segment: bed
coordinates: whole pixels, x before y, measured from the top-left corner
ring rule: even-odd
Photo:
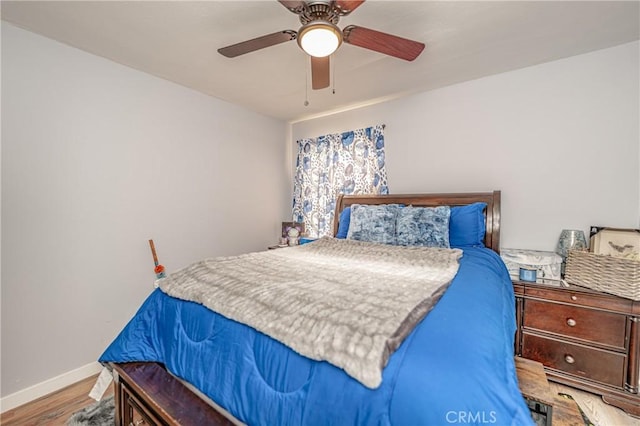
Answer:
[[[517,385],[513,350],[516,325],[513,289],[506,268],[499,257],[500,191],[480,193],[359,196],[340,196],[336,205],[333,236],[295,247],[238,257],[259,263],[259,268],[271,268],[264,258],[295,259],[300,265],[307,259],[322,259],[322,269],[331,270],[334,263],[340,263],[345,247],[368,250],[371,243],[379,250],[374,257],[395,260],[396,253],[408,251],[419,260],[436,252],[448,257],[447,271],[451,272],[450,256],[456,257],[456,267],[447,284],[433,283],[435,290],[425,299],[434,298],[432,306],[411,309],[403,313],[379,352],[373,349],[363,355],[357,343],[329,336],[329,344],[297,345],[302,338],[283,344],[287,336],[281,324],[274,325],[270,314],[261,310],[265,300],[249,302],[250,310],[235,299],[234,289],[251,281],[243,276],[244,284],[233,283],[222,298],[219,292],[194,301],[171,295],[180,273],[152,293],[132,319],[98,360],[106,365],[140,362],[162,364],[171,374],[188,383],[194,392],[214,402],[236,421],[253,425],[367,425],[371,424],[412,425],[475,424],[532,425],[531,415]],[[365,206],[391,206],[404,212],[424,207],[444,207],[448,212],[450,249],[431,249],[352,241],[366,216],[356,215]],[[397,288],[415,280],[421,290],[425,274],[422,263],[399,268],[389,261],[379,271],[366,263],[357,274],[345,269],[334,274],[366,277],[393,271],[415,271],[396,282],[385,274],[386,286],[397,293],[384,304],[393,305],[415,290]],[[321,293],[336,294],[336,300],[351,292],[364,299],[354,287],[330,284],[333,274]],[[347,352],[359,354],[366,366],[330,357],[343,342]],[[226,281],[239,268],[235,262],[228,269],[215,259],[216,282]],[[304,270],[304,275],[292,264],[290,280],[309,281],[323,273]],[[274,303],[295,304],[282,287],[266,292],[279,294]],[[374,320],[357,313],[355,321],[385,325],[397,319]],[[324,245],[335,248],[329,263],[318,252]],[[190,277],[202,275],[199,269],[186,268],[182,272]],[[330,326],[322,325],[319,337],[335,332]],[[334,315],[328,311],[327,318],[337,317],[343,329],[350,328],[341,322],[345,314]],[[313,336],[320,326],[314,323],[304,333]],[[288,321],[298,325],[314,314],[307,312],[305,318]],[[358,334],[360,341],[376,340]],[[369,369],[379,364],[379,375]],[[415,317],[413,323],[406,327],[408,317]],[[375,300],[376,311],[385,311]],[[257,275],[261,277],[265,269],[257,269]],[[231,317],[252,323],[255,328]],[[277,281],[266,277],[265,282]],[[287,313],[276,315],[288,318]]]

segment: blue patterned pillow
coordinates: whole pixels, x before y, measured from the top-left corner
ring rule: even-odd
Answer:
[[[396,233],[397,239],[397,244],[405,246],[423,246],[449,248],[449,230],[450,206],[430,207],[413,207],[409,206],[402,209],[398,212]]]
[[[351,215],[347,238],[349,239],[388,244],[396,244],[396,218],[400,209],[398,205],[394,204],[382,205],[365,205],[353,204],[351,207]]]

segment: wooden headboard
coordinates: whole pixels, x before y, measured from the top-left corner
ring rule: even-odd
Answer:
[[[491,192],[469,193],[446,193],[424,194],[400,194],[378,195],[340,195],[337,200],[333,228],[333,235],[337,235],[340,214],[344,208],[353,204],[392,204],[396,203],[421,207],[430,207],[446,205],[451,206],[460,206],[478,202],[488,203],[484,213],[485,217],[486,229],[484,245],[500,254],[500,221],[501,195],[500,190]]]

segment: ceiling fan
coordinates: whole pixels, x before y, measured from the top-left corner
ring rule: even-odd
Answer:
[[[311,56],[312,89],[322,89],[330,86],[330,56],[343,42],[409,61],[413,61],[423,50],[425,45],[419,42],[355,25],[350,25],[341,30],[337,27],[340,17],[348,15],[360,6],[366,0],[333,0],[321,1],[277,0],[290,11],[298,15],[302,26],[297,32],[293,30],[285,30],[266,35],[218,49],[219,53],[230,58],[292,40],[297,39],[299,46]]]

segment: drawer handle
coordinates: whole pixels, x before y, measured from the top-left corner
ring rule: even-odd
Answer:
[[[577,323],[575,319],[571,318],[568,318],[566,321],[567,325],[571,327],[577,326],[576,325]]]
[[[577,296],[573,295],[570,296],[570,297],[572,301],[577,301]]]
[[[572,364],[575,363],[575,358],[570,355],[565,355],[565,360],[568,364]]]

